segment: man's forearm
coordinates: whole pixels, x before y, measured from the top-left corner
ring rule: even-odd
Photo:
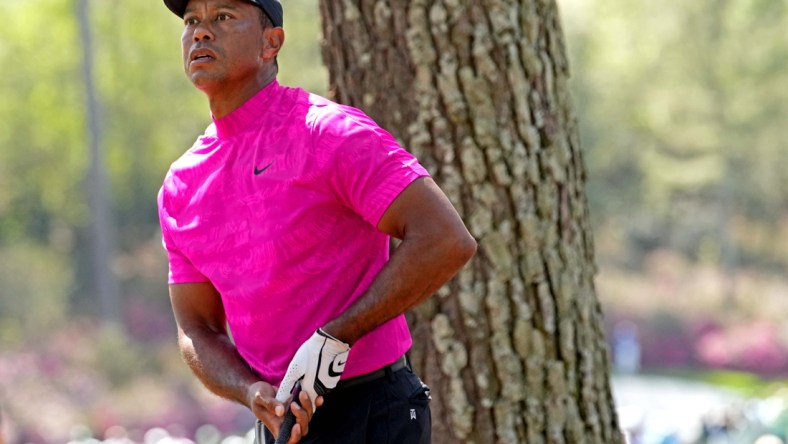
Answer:
[[[325,330],[336,337],[351,344],[380,325],[424,301],[456,274],[475,252],[476,244],[470,236],[446,237],[442,236],[418,237],[406,237],[393,253],[391,258],[373,282],[367,292],[363,295],[340,316],[326,324]]]
[[[249,388],[253,384],[261,380],[243,359],[230,339],[224,332],[217,332],[206,328],[192,330],[188,332],[181,331],[179,335],[179,344],[181,352],[186,362],[201,382],[212,392],[221,397],[235,401],[248,407],[250,403],[249,394]]]

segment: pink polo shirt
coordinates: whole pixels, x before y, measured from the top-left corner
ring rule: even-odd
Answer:
[[[164,245],[169,256],[169,284],[211,282],[221,295],[230,329],[240,354],[268,383],[279,384],[295,351],[314,331],[339,315],[368,288],[388,259],[389,237],[375,228],[387,207],[412,181],[429,173],[385,131],[357,109],[340,105],[300,89],[287,88],[274,81],[228,116],[213,122],[191,148],[172,164],[157,198]],[[412,340],[402,314],[358,340],[352,348],[343,378],[362,375],[392,362],[409,349]]]

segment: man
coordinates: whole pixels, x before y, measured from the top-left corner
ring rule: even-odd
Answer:
[[[300,383],[299,404],[288,404],[296,419],[289,442],[354,443],[428,443],[430,438],[429,391],[406,365],[404,355],[412,344],[403,313],[429,297],[466,263],[477,247],[452,205],[417,161],[362,112],[278,83],[276,57],[284,41],[282,6],[275,0],[163,0],[169,9],[184,20],[182,44],[185,75],[207,96],[214,121],[190,149],[170,167],[159,195],[159,216],[170,265],[170,297],[179,332],[179,344],[185,360],[204,385],[214,393],[249,407],[258,419],[257,441],[271,443],[280,430],[292,387]],[[403,240],[389,259],[389,235]]]

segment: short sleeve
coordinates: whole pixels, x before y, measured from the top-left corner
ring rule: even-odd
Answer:
[[[191,262],[178,248],[169,228],[170,224],[176,223],[174,218],[170,216],[165,204],[165,200],[163,188],[158,197],[159,216],[162,238],[162,243],[167,253],[169,266],[168,277],[168,284],[175,284],[201,282],[208,282],[209,280],[193,266]]]
[[[429,176],[428,172],[419,163],[415,157],[400,146],[392,136],[358,111],[359,115],[343,115],[330,117],[330,123],[322,134],[321,147],[329,151],[330,160],[327,164],[327,182],[332,193],[343,203],[353,210],[369,223],[376,226],[389,206],[404,189],[419,177]]]

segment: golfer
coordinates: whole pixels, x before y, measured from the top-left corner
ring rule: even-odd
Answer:
[[[429,389],[411,372],[405,354],[413,343],[403,313],[428,298],[460,269],[475,252],[476,244],[451,204],[420,163],[363,112],[277,82],[277,56],[285,40],[282,5],[276,0],[163,0],[167,7],[183,20],[182,51],[185,74],[208,98],[212,122],[189,150],[171,165],[158,196],[160,224],[169,262],[169,289],[183,357],[201,382],[216,394],[247,406],[258,419],[257,443],[273,443],[288,408],[296,417],[289,443],[430,443]],[[392,236],[402,241],[389,258],[389,240]],[[300,405],[291,401],[294,387],[300,387]]]

